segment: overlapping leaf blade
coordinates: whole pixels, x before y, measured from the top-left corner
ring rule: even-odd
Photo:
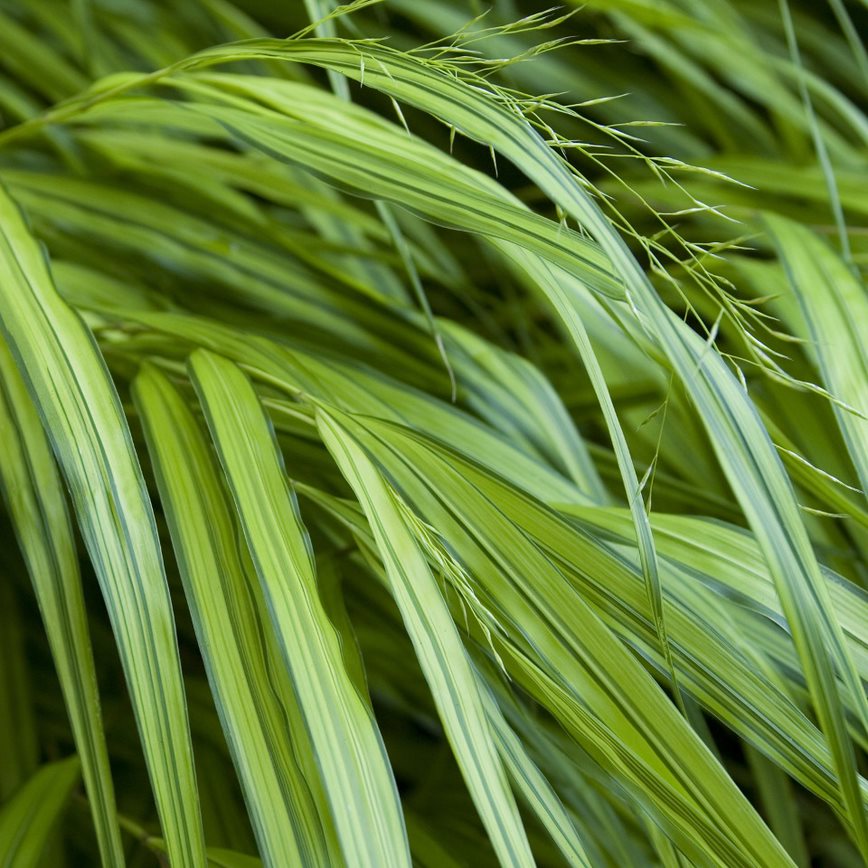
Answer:
[[[318,415],[318,425],[324,441],[365,509],[395,597],[464,776],[502,865],[532,865],[534,861],[502,766],[497,755],[472,667],[433,575],[403,517],[398,503],[375,467],[346,429],[347,422],[321,411]]]
[[[342,662],[337,635],[318,598],[310,544],[282,471],[271,432],[258,399],[245,375],[230,361],[200,349],[191,359],[191,373],[219,454],[269,610],[281,650],[315,754],[345,859],[357,865],[394,866],[410,864],[402,817],[392,774],[373,716],[353,686]]]
[[[4,189],[0,187],[0,322],[20,368],[24,371],[71,494],[81,532],[99,578],[115,633],[170,853],[179,866],[196,865],[202,860],[202,834],[172,610],[151,508],[118,399],[96,345],[79,316],[57,295],[42,251],[30,233],[19,210]]]
[[[134,393],[142,418],[205,663],[224,726],[245,791],[263,857],[267,865],[329,865],[330,859],[312,795],[294,753],[285,710],[273,689],[279,679],[268,672],[272,663],[262,649],[260,617],[237,550],[236,530],[223,493],[215,461],[201,428],[177,390],[155,368],[144,369],[135,380]]]
[[[82,771],[91,801],[94,822],[104,865],[122,866],[125,861],[121,843],[107,749],[103,732],[95,670],[78,562],[64,494],[49,444],[35,408],[4,339],[0,338],[0,438],[5,446],[0,461],[0,481],[29,570],[60,679],[82,765]]]

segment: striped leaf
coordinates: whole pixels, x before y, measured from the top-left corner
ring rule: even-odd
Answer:
[[[398,502],[375,467],[347,430],[348,419],[322,412],[316,417],[323,439],[365,510],[394,595],[466,782],[502,865],[533,865],[534,861],[487,722],[481,694],[470,663],[438,586],[406,522]]]
[[[19,210],[4,189],[0,188],[0,321],[20,369],[26,372],[29,388],[69,488],[78,523],[98,576],[114,630],[170,854],[179,866],[196,865],[202,860],[202,834],[173,618],[152,511],[119,401],[93,338],[77,314],[57,294],[42,250],[30,233]]]
[[[269,674],[271,662],[260,647],[263,625],[238,552],[234,521],[220,483],[219,470],[201,428],[181,396],[166,377],[151,367],[142,369],[134,384],[134,395],[142,420],[204,659],[223,725],[246,795],[263,858],[268,865],[304,864],[313,866],[331,864],[326,843],[308,784],[293,752],[293,741],[303,744],[307,738],[302,726],[288,732],[285,708],[273,692],[277,677]]]
[[[91,801],[94,823],[104,865],[123,865],[125,861],[117,821],[114,792],[100,712],[96,676],[77,556],[64,494],[51,450],[34,405],[5,342],[0,338],[0,438],[5,446],[0,462],[0,481],[37,597],[60,680],[82,766],[82,772]]]
[[[206,351],[196,351],[190,361],[190,371],[205,413],[272,618],[273,626],[313,748],[345,860],[354,865],[391,866],[410,864],[402,817],[392,774],[373,716],[356,691],[342,662],[337,635],[319,601],[309,540],[283,473],[266,416],[246,376],[231,362]]]

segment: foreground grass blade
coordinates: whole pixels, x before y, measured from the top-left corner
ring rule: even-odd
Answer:
[[[353,439],[346,427],[353,420],[321,410],[316,418],[324,441],[365,510],[394,595],[467,785],[489,834],[502,866],[534,865],[523,826],[492,738],[475,674],[436,581],[406,522],[399,503],[370,459]]]
[[[571,819],[554,789],[533,761],[521,740],[510,727],[492,695],[488,691],[483,697],[491,726],[496,735],[499,751],[512,779],[528,805],[548,832],[568,864],[577,868],[591,868],[592,863]]]
[[[171,859],[180,867],[200,865],[204,857],[201,824],[173,617],[153,515],[121,407],[101,357],[87,328],[56,292],[42,251],[34,240],[14,202],[0,186],[0,322],[21,369],[25,370],[29,385],[69,488],[81,531],[98,576],[115,634]]]
[[[803,314],[809,353],[816,358],[826,388],[833,397],[847,406],[834,405],[834,410],[863,492],[868,492],[868,351],[866,339],[868,332],[868,301],[864,288],[843,261],[808,228],[778,215],[768,214],[763,218]]]
[[[36,868],[40,863],[45,846],[49,842],[79,776],[79,763],[76,756],[41,767],[16,793],[11,799],[0,807],[0,864],[5,868]]]
[[[95,669],[77,557],[65,497],[51,450],[36,410],[4,339],[0,336],[0,438],[4,446],[0,461],[0,480],[42,614],[81,762],[104,866],[122,866],[125,861],[117,821],[114,792],[102,724]]]
[[[394,780],[372,712],[363,702],[344,667],[336,631],[328,619],[319,600],[309,540],[283,472],[268,421],[249,380],[233,362],[200,349],[190,359],[190,371],[205,412],[269,608],[285,664],[291,675],[296,697],[310,735],[346,863],[374,868],[409,865],[409,852]]]
[[[493,600],[513,625],[522,624],[522,641],[503,648],[528,679],[525,684],[552,682],[551,709],[595,756],[600,752],[618,765],[616,744],[631,744],[631,758],[620,770],[637,788],[687,853],[719,863],[785,865],[790,861],[711,754],[648,676],[579,597],[569,591],[560,572],[513,518],[520,513],[529,527],[538,522],[529,500],[460,456],[398,426],[367,419],[365,426],[371,433],[364,441],[411,499],[424,503],[425,519],[441,529],[481,584],[480,597]],[[576,691],[576,702],[555,694]],[[546,660],[545,676],[535,659]]]
[[[265,864],[272,866],[295,865],[324,866],[330,863],[323,833],[309,788],[294,754],[284,710],[275,695],[268,660],[261,651],[260,624],[237,548],[236,530],[219,478],[219,470],[203,431],[175,387],[153,367],[145,367],[135,380],[133,393],[140,412],[205,663],[218,708],[244,789]]]

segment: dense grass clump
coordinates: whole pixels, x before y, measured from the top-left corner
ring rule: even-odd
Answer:
[[[590,0],[548,12],[529,0],[363,0],[349,5],[251,0],[0,0],[0,534],[0,865],[18,868],[83,865],[364,868],[482,866],[861,866],[868,855],[865,750],[868,739],[868,293],[868,63],[865,0]]]

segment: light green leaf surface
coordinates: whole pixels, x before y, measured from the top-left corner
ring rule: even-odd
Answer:
[[[486,719],[482,697],[471,665],[436,581],[407,523],[406,514],[374,466],[346,429],[351,420],[321,412],[316,416],[323,439],[365,510],[395,598],[465,779],[502,865],[533,865],[534,861]]]
[[[78,562],[64,493],[51,450],[37,413],[5,341],[0,338],[0,438],[5,446],[0,461],[0,481],[37,597],[60,680],[82,766],[82,772],[91,800],[94,823],[104,865],[121,865],[125,863],[117,820],[114,794],[100,711],[97,683]]]
[[[19,365],[25,369],[30,389],[67,482],[81,531],[99,579],[117,640],[170,853],[180,867],[201,862],[202,843],[197,796],[172,613],[152,511],[119,402],[93,338],[77,314],[57,294],[43,254],[14,202],[0,187],[0,322]]]
[[[293,736],[304,737],[304,731],[289,732],[286,709],[274,691],[275,678],[268,672],[273,663],[261,648],[262,625],[237,547],[236,528],[219,479],[219,470],[198,422],[169,380],[153,368],[144,368],[135,381],[134,394],[142,418],[202,652],[221,718],[245,791],[263,858],[268,865],[328,865],[330,860],[311,792],[293,751]]]
[[[247,378],[234,364],[211,353],[199,350],[192,356],[190,371],[203,406],[267,603],[283,657],[314,750],[345,859],[356,865],[388,866],[409,864],[409,855],[395,785],[373,716],[353,687],[341,659],[337,635],[318,598],[309,540],[286,482],[264,412]]]

